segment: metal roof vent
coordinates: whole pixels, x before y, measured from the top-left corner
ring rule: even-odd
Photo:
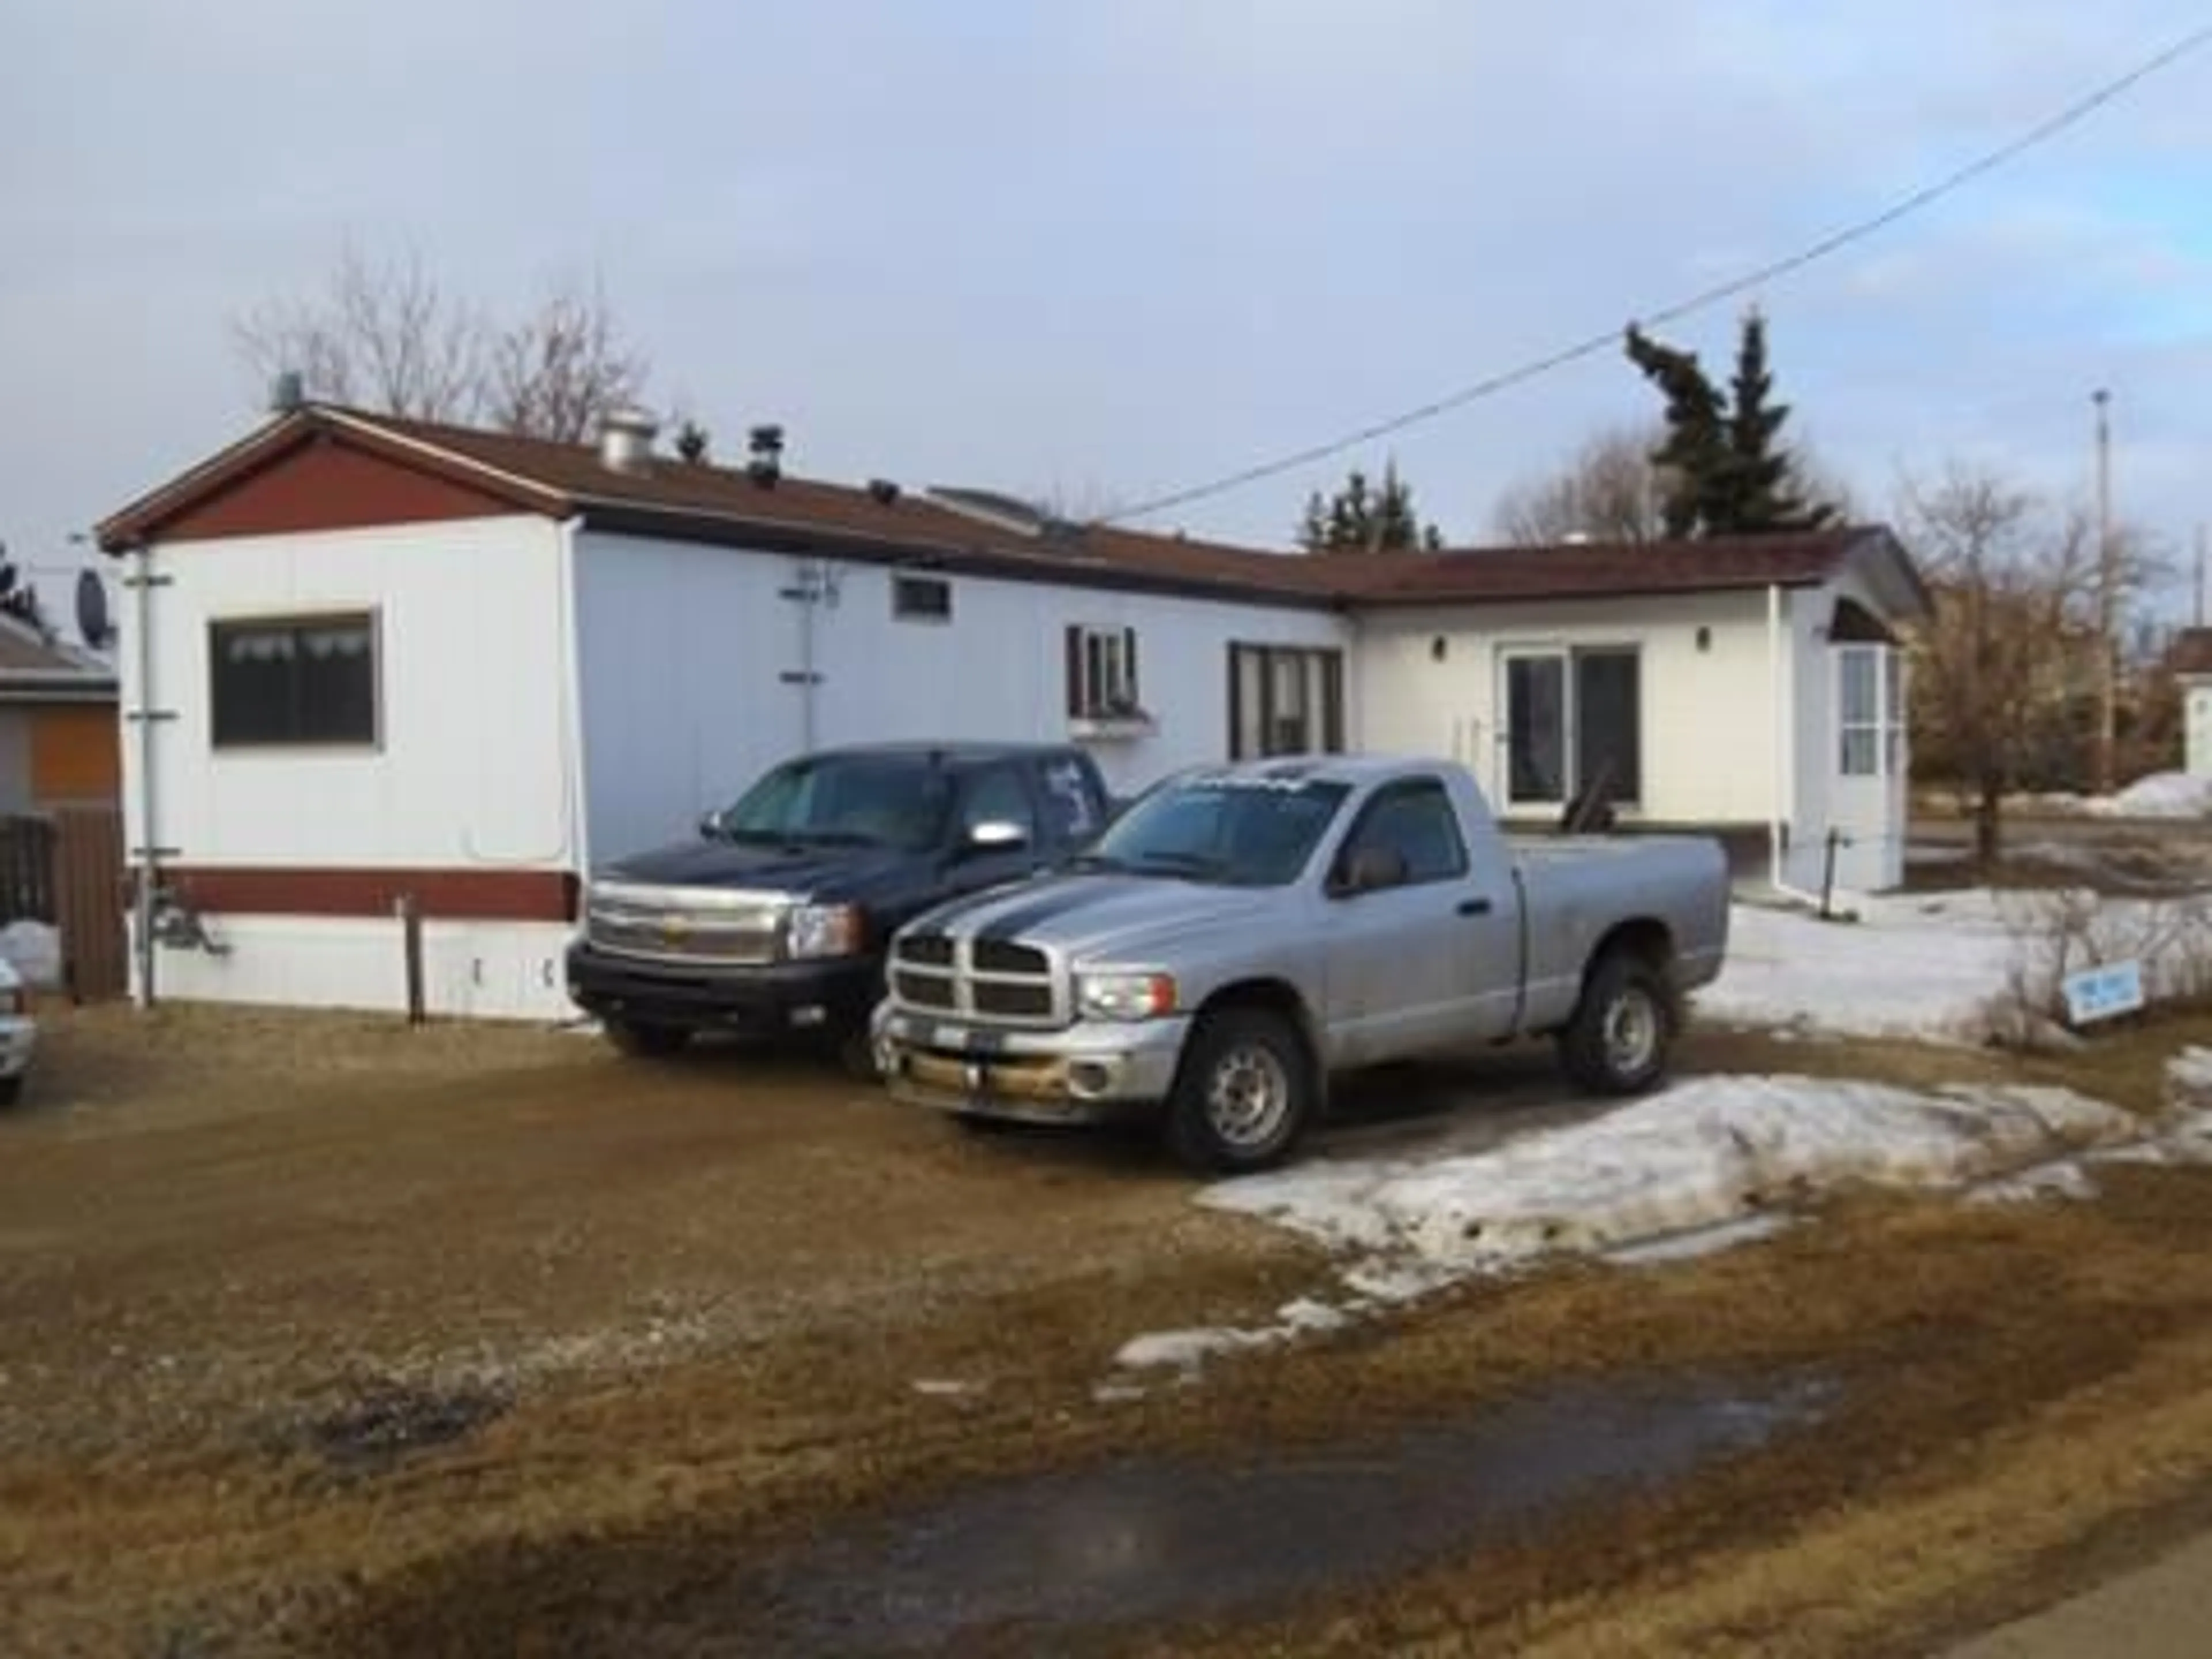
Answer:
[[[757,484],[763,488],[774,488],[781,475],[781,457],[785,444],[784,428],[779,424],[766,423],[751,427],[748,435],[749,458],[746,468],[747,476]]]
[[[599,452],[601,463],[612,471],[636,473],[648,470],[653,458],[653,444],[659,430],[658,422],[649,412],[635,405],[606,410],[600,417],[599,427]]]

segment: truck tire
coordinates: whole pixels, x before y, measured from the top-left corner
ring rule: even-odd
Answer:
[[[680,1053],[690,1044],[693,1033],[688,1027],[611,1018],[604,1021],[605,1034],[611,1044],[625,1055],[641,1059],[667,1059]]]
[[[1665,1075],[1675,1025],[1675,1012],[1663,971],[1642,955],[1615,949],[1601,958],[1589,974],[1573,1017],[1557,1038],[1561,1065],[1570,1079],[1586,1092],[1626,1097],[1649,1090]]]
[[[1317,1089],[1313,1062],[1293,1024],[1282,1015],[1261,1008],[1231,1007],[1203,1016],[1188,1040],[1169,1106],[1165,1133],[1170,1152],[1188,1170],[1209,1176],[1249,1174],[1273,1167],[1286,1159],[1312,1117]]]

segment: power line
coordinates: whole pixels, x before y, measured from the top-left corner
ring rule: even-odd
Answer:
[[[1905,218],[2072,127],[2150,77],[2212,41],[2212,22],[2209,22],[2012,140],[1907,195],[1875,213],[1838,229],[1796,252],[1638,319],[1643,326],[1660,326],[1798,270]],[[1335,438],[1249,466],[1206,483],[1156,497],[1093,521],[1100,525],[1117,524],[1209,498],[1323,460],[1619,346],[1621,331],[1611,329]]]

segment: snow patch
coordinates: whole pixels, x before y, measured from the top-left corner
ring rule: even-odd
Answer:
[[[913,1381],[911,1386],[914,1392],[925,1397],[938,1398],[961,1398],[982,1392],[986,1385],[979,1382],[954,1379],[923,1378]]]
[[[1734,908],[1723,970],[1714,982],[1694,994],[1698,1015],[1731,1024],[1881,1038],[1943,1042],[1970,1041],[1990,1000],[2003,991],[2014,959],[2015,939],[1993,893],[1977,890],[1925,898],[1873,897],[1859,902],[1856,922],[1824,921],[1811,915],[1743,905]]]
[[[1333,1331],[1348,1326],[1363,1306],[1340,1307],[1310,1298],[1297,1299],[1278,1309],[1274,1323],[1255,1328],[1209,1327],[1144,1334],[1126,1342],[1115,1356],[1115,1364],[1124,1370],[1139,1370],[1170,1369],[1194,1376],[1207,1359],[1221,1354],[1250,1351],[1289,1342],[1300,1335]]]
[[[1665,1260],[1668,1243],[1786,1209],[1798,1200],[1857,1182],[1905,1188],[1959,1188],[2036,1165],[2058,1153],[2133,1139],[2137,1125],[2128,1114],[2063,1089],[1960,1087],[1930,1094],[1874,1083],[1786,1077],[1718,1077],[1688,1081],[1600,1118],[1460,1154],[1445,1146],[1403,1157],[1324,1161],[1204,1188],[1198,1200],[1211,1208],[1266,1219],[1319,1241],[1347,1257],[1346,1283],[1370,1302],[1405,1300],[1465,1278],[1508,1270],[1554,1254],[1610,1255],[1650,1245]],[[1723,1245],[1759,1235],[1749,1229],[1717,1236]]]
[[[2164,772],[2148,775],[2112,796],[2087,798],[2081,809],[2098,817],[2170,819],[2200,818],[2212,815],[2212,779],[2179,772]]]
[[[2065,1158],[1978,1185],[1966,1194],[1970,1203],[1999,1203],[2032,1201],[2054,1197],[2073,1200],[2087,1200],[2097,1196],[2096,1186],[2081,1161]]]
[[[1885,896],[1857,901],[1855,921],[1824,921],[1805,912],[1740,904],[1732,910],[1726,958],[1719,978],[1693,995],[1697,1013],[1723,1024],[1850,1036],[1978,1045],[1993,1038],[2068,1047],[2074,1036],[2051,1019],[2060,972],[2094,961],[2140,960],[2152,1000],[2196,992],[2207,970],[2200,945],[2207,900],[2103,898],[2082,890],[1969,890],[1936,896]]]
[[[1605,1253],[1604,1259],[1616,1265],[1638,1266],[1667,1265],[1717,1254],[1743,1244],[1759,1242],[1782,1233],[1791,1224],[1786,1217],[1764,1213],[1617,1248]]]

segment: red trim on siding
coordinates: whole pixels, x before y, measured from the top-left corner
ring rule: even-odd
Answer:
[[[411,893],[426,919],[567,922],[574,919],[580,883],[571,872],[456,869],[299,869],[167,866],[161,873],[192,908],[211,915],[256,915],[326,917],[391,917],[398,899]]]
[[[512,514],[515,507],[497,496],[326,438],[288,447],[177,513],[157,528],[164,543],[450,520]]]

